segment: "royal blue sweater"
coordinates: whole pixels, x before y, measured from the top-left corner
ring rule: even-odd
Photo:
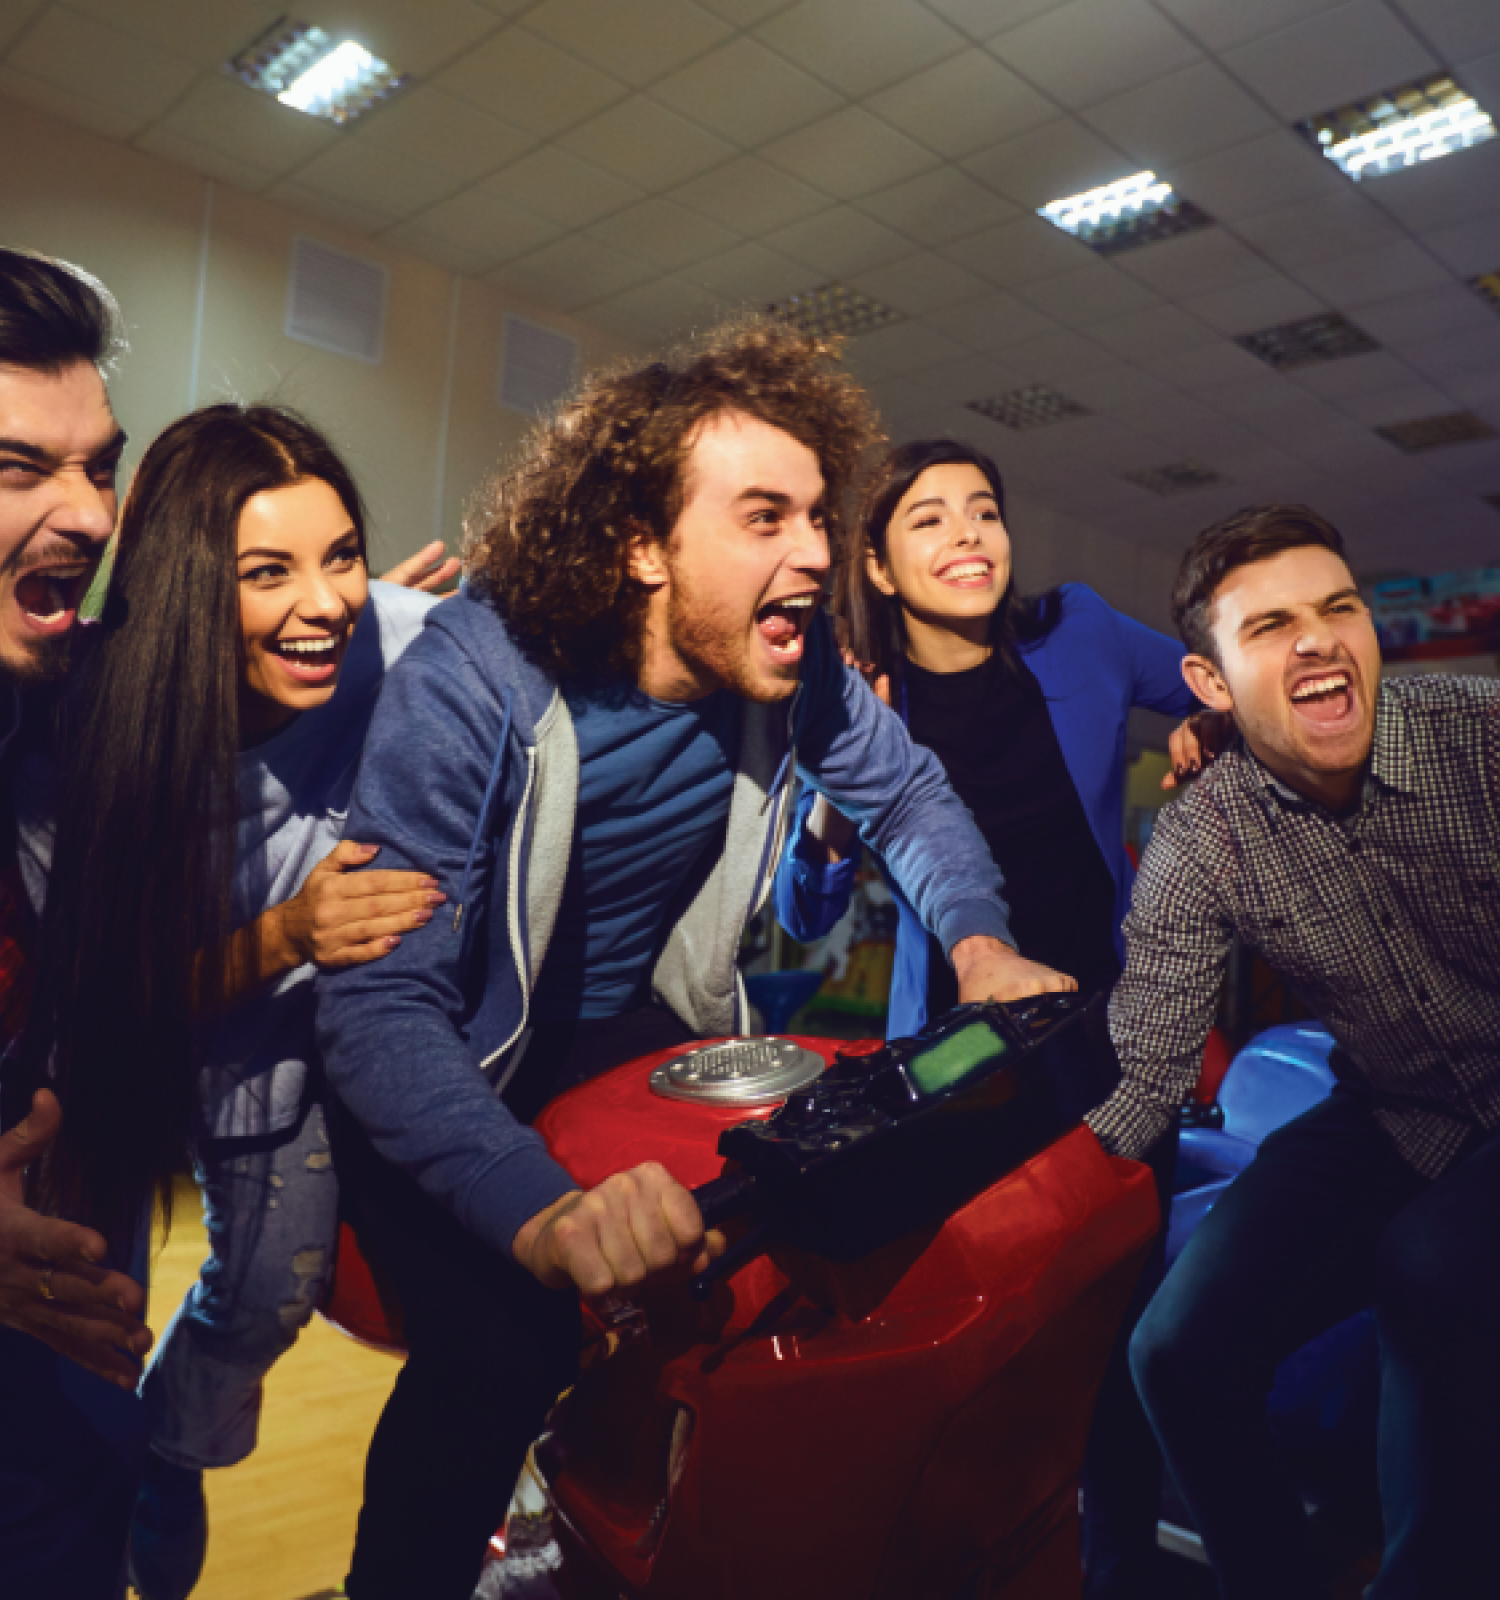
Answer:
[[[1123,963],[1124,951],[1120,925],[1128,908],[1134,874],[1123,841],[1123,784],[1126,726],[1130,709],[1139,706],[1182,718],[1202,708],[1181,677],[1182,645],[1116,611],[1084,584],[1066,584],[1060,589],[1061,615],[1052,631],[1020,652],[1042,689],[1065,763],[1115,884],[1114,938]],[[807,943],[827,933],[846,911],[858,864],[857,852],[834,866],[827,865],[825,849],[808,833],[807,823],[816,795],[808,790],[801,797],[788,848],[777,876],[775,894],[778,917],[791,936]],[[888,1015],[888,1037],[913,1034],[927,1019],[929,943],[920,916],[892,881],[898,912],[897,948]],[[975,736],[1003,737],[1003,730],[975,729]],[[877,854],[876,861],[889,882],[891,876]]]

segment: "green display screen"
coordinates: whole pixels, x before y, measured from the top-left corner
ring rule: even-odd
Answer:
[[[953,1087],[981,1068],[1001,1058],[1008,1050],[1008,1044],[986,1023],[974,1022],[909,1060],[907,1070],[913,1084],[922,1095],[931,1095]]]

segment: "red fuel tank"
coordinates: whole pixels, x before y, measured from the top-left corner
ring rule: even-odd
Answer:
[[[1116,1329],[1158,1222],[1154,1186],[1145,1166],[1110,1158],[1081,1127],[1050,1145],[938,1226],[907,1235],[848,1266],[776,1247],[718,1286],[705,1305],[673,1291],[598,1333],[587,1369],[558,1410],[543,1461],[555,1506],[569,1600],[942,1600],[960,1593],[997,1600],[1065,1600],[1080,1593],[1077,1493],[1088,1423]],[[660,1097],[649,1080],[676,1051],[632,1062],[557,1099],[536,1124],[556,1156],[584,1186],[649,1159],[692,1187],[720,1175],[716,1144],[722,1129],[775,1109],[711,1108]],[[829,1061],[842,1044],[807,1038],[798,1042]]]

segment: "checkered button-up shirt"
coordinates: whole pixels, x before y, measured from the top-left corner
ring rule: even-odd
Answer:
[[[1237,933],[1266,959],[1333,1035],[1347,1057],[1346,1081],[1369,1094],[1377,1117],[1409,1164],[1428,1177],[1440,1175],[1473,1129],[1500,1127],[1500,682],[1434,676],[1385,682],[1380,690],[1369,770],[1358,811],[1342,819],[1285,789],[1241,744],[1224,753],[1180,800],[1163,811],[1144,858],[1127,922],[1128,961],[1110,1007],[1110,1027],[1125,1072],[1122,1085],[1088,1120],[1108,1150],[1138,1157],[1170,1126],[1195,1084],[1233,936]]]

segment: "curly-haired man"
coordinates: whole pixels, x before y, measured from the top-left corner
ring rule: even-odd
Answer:
[[[859,822],[952,957],[965,999],[1073,986],[1010,948],[998,873],[937,763],[842,662],[817,603],[842,531],[843,501],[875,432],[866,400],[820,342],[775,323],[747,322],[717,331],[670,361],[597,377],[535,433],[520,465],[497,484],[470,537],[468,590],[438,611],[385,687],[348,820],[352,835],[381,846],[382,866],[418,866],[434,874],[451,905],[375,968],[323,977],[319,1024],[330,1078],[346,1110],[335,1148],[360,1235],[401,1296],[411,1354],[373,1441],[349,1595],[467,1597],[526,1447],[574,1370],[579,1334],[577,1290],[601,1295],[720,1249],[688,1193],[657,1166],[638,1167],[582,1194],[525,1124],[557,1092],[617,1062],[691,1038],[739,1032],[745,1018],[735,959],[743,924],[770,886],[797,773]]]

